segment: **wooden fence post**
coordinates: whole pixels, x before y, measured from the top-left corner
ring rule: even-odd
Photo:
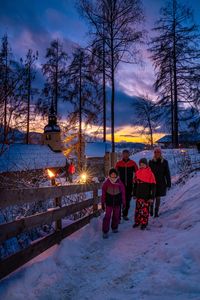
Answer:
[[[96,215],[94,216],[98,216],[98,188],[95,188],[93,191],[93,197],[94,201],[93,208],[93,213]]]
[[[62,198],[61,197],[57,197],[56,199],[55,197],[55,207],[60,207],[61,209],[62,205],[62,200],[61,202]],[[56,231],[61,231],[62,229],[62,219],[60,219],[56,221]]]

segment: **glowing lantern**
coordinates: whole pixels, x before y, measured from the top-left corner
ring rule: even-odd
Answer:
[[[80,176],[80,179],[81,183],[86,183],[86,182],[88,178],[87,174],[86,173],[82,173]]]
[[[56,185],[55,180],[55,175],[51,170],[47,169],[47,171],[48,175],[51,180],[51,183],[53,186]]]

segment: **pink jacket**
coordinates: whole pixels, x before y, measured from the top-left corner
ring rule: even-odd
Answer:
[[[114,195],[118,192],[122,193],[122,203],[125,208],[126,204],[125,193],[125,188],[121,180],[119,179],[114,183],[111,182],[109,178],[108,177],[104,183],[103,182],[102,191],[102,201],[101,199],[102,204],[105,204],[106,198],[106,194],[107,192],[112,195]]]

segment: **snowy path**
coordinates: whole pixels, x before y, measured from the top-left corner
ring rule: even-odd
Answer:
[[[116,300],[120,299],[135,300],[157,299],[168,300],[178,299],[182,300],[193,299],[200,300],[200,241],[199,237],[200,227],[200,191],[199,186],[200,178],[199,172],[184,185],[173,188],[164,200],[161,211],[162,215],[159,219],[150,219],[149,230],[132,229],[132,221],[120,224],[120,232],[116,234],[110,233],[109,240],[103,240],[101,234],[101,217],[92,221],[91,224],[64,240],[60,245],[53,248],[5,280],[0,283],[0,299],[9,300],[33,299],[46,300],[70,300],[95,299]]]

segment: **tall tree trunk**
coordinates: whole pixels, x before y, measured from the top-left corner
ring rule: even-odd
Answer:
[[[79,155],[78,162],[79,168],[81,171],[82,167],[82,66],[80,62],[80,72],[79,77],[80,75],[79,84],[79,144],[78,157]]]
[[[145,114],[147,119],[149,131],[150,137],[150,144],[152,150],[153,148],[153,133],[151,121],[150,114],[150,110],[149,112],[146,108],[145,110]]]
[[[153,149],[153,132],[151,124],[151,121],[149,117],[148,116],[149,129],[150,133],[150,137],[151,149]]]
[[[171,141],[173,146],[174,144],[174,108],[173,93],[173,78],[171,62],[170,63],[170,86],[171,102],[171,136],[172,140]]]
[[[29,64],[28,69],[28,80],[27,95],[27,127],[26,140],[26,144],[29,144],[29,133],[30,117],[30,102],[31,98],[30,100],[31,96],[31,72],[30,68],[31,68]]]
[[[57,51],[56,54],[56,59],[55,74],[55,93],[54,97],[55,95],[55,100],[54,107],[56,116],[57,116],[58,106],[58,44],[56,50]]]
[[[106,76],[105,71],[106,73],[105,66],[105,42],[103,38],[103,141],[106,142]]]
[[[103,22],[103,58],[102,56],[103,62],[103,141],[106,142],[106,75],[105,58],[105,22]],[[103,15],[105,15],[105,12],[103,7]]]
[[[174,144],[175,148],[177,148],[179,147],[178,128],[178,102],[177,83],[177,67],[176,62],[177,64],[176,51],[176,19],[175,15],[176,7],[176,0],[173,0],[173,12],[174,16],[173,25],[173,67],[174,91]]]
[[[6,64],[5,73],[4,90],[5,95],[4,104],[4,144],[8,143],[7,142],[7,136],[8,132],[7,123],[7,110],[8,94],[7,96],[8,92],[8,53],[7,44],[6,46],[6,50],[5,57],[6,61],[5,66]]]
[[[114,39],[114,34],[113,30],[112,17],[111,18],[111,55],[111,84],[112,88],[111,99],[111,135],[112,149],[112,153],[116,152],[115,151],[115,137],[114,133],[115,127],[115,113],[114,109],[115,99],[115,76],[114,59],[114,43],[113,45]],[[112,158],[111,164],[114,166],[114,162]],[[114,156],[115,155],[111,156],[114,157]]]

